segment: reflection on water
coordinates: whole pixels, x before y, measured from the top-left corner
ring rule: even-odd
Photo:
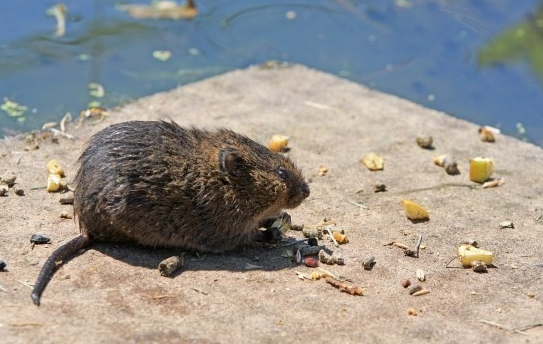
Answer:
[[[528,63],[543,84],[543,5],[540,5],[538,9],[525,20],[515,24],[505,29],[493,40],[486,45],[480,50],[478,58],[479,62],[482,66],[493,66],[501,64],[524,62]]]
[[[137,20],[119,9],[113,0],[65,1],[67,12],[64,36],[55,36],[55,19],[44,14],[50,4],[35,3],[31,0],[0,2],[0,63],[0,100],[5,98],[27,108],[24,121],[10,116],[0,110],[0,126],[4,132],[23,131],[41,127],[42,123],[61,119],[66,112],[78,113],[92,102],[109,107],[146,95],[221,73],[274,59],[302,63],[405,98],[477,123],[495,126],[512,135],[528,138],[543,146],[543,114],[537,110],[543,108],[543,81],[542,10],[537,0],[465,0],[300,0],[296,1],[252,0],[197,0],[198,14],[193,20]],[[89,83],[103,87],[103,98],[90,93]],[[526,132],[519,133],[519,124]]]

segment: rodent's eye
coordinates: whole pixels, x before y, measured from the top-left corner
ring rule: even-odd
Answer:
[[[278,177],[279,176],[283,181],[287,181],[289,177],[289,175],[287,171],[283,168],[282,167],[277,170]]]

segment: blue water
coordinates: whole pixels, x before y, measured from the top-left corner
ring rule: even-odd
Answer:
[[[56,3],[25,0],[0,1],[0,101],[6,98],[28,107],[23,119],[12,117],[0,109],[0,128],[4,134],[38,129],[46,122],[59,120],[67,112],[77,115],[93,101],[99,101],[102,106],[109,107],[210,76],[274,59],[300,63],[341,76],[379,90],[397,95],[476,123],[498,127],[504,132],[543,146],[543,57],[533,59],[543,44],[543,20],[534,20],[543,3],[533,0],[358,0],[309,0],[287,1],[265,0],[196,0],[200,13],[194,20],[165,21],[137,20],[115,8],[116,1],[64,1],[68,10],[66,36],[54,37],[55,19],[45,15],[45,10]],[[484,63],[480,55],[505,32],[531,19],[541,31],[525,48],[508,48],[517,55],[494,58],[493,63]],[[106,91],[103,99],[90,96],[88,84],[92,82],[100,83]],[[170,50],[171,59],[164,61],[153,58],[153,51]]]

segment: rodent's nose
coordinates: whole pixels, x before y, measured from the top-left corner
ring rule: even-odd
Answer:
[[[304,183],[302,186],[302,194],[304,198],[307,198],[310,194],[310,189],[307,183]]]

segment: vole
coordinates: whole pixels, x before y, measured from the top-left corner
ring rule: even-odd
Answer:
[[[311,192],[300,171],[288,157],[274,152],[245,136],[226,129],[214,131],[182,127],[172,121],[130,121],[109,126],[91,137],[79,159],[79,168],[75,178],[74,211],[81,234],[54,251],[42,268],[31,295],[34,303],[39,306],[41,295],[54,272],[56,263],[93,242],[130,243],[150,247],[174,247],[192,251],[220,253],[274,236],[259,229],[266,223],[282,214],[282,210],[296,208]]]

